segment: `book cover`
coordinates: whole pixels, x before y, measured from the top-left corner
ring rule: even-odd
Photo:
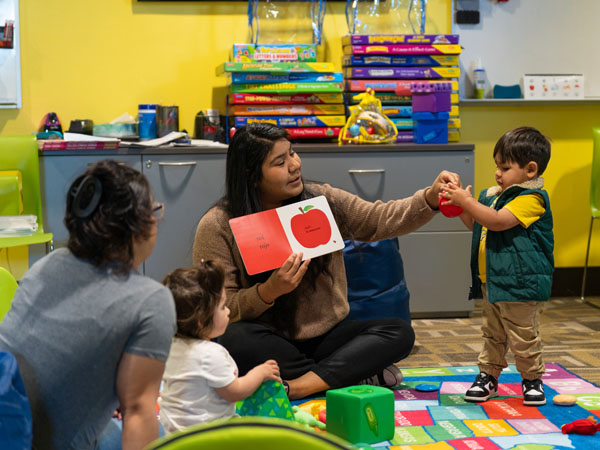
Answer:
[[[345,69],[344,74],[346,78],[372,78],[376,79],[380,78],[403,79],[431,79],[456,78],[460,78],[460,69],[456,67],[442,67],[438,68],[428,67],[350,67]]]
[[[346,83],[348,90],[354,92],[358,91],[362,92],[369,88],[370,88],[376,91],[393,91],[396,95],[403,96],[412,95],[410,87],[411,83],[416,82],[428,83],[449,82],[445,80],[433,80],[429,81],[417,80],[383,80],[362,79],[358,80],[347,80]],[[451,84],[452,91],[458,91],[458,82],[452,79]]]
[[[303,252],[303,260],[316,257],[343,249],[344,243],[328,203],[324,196],[319,196],[282,207],[231,219],[229,223],[248,274],[252,275],[279,268],[292,253]]]
[[[342,37],[342,45],[356,45],[379,44],[459,44],[459,34],[453,34],[386,34],[384,35],[347,35]]]
[[[457,55],[461,53],[461,46],[459,45],[416,44],[400,44],[398,45],[347,45],[343,47],[343,53],[348,54],[361,55],[372,54],[393,55],[391,54],[410,55],[432,55],[439,54],[443,55],[448,54]]]
[[[295,104],[318,104],[343,103],[344,101],[342,93],[302,93],[286,95],[269,93],[263,94],[237,93],[229,95],[229,100],[230,104],[270,104],[274,105]]]
[[[233,62],[256,62],[260,61],[271,62],[293,62],[297,61],[304,62],[316,62],[317,44],[233,44]]]
[[[238,116],[234,118],[234,126],[237,128],[252,123],[271,123],[271,124],[286,128],[293,127],[342,127],[346,124],[346,119],[345,115],[333,116],[320,116],[311,115],[307,116]]]
[[[328,92],[332,93],[343,92],[343,83],[335,82],[285,82],[283,83],[269,83],[261,84],[257,83],[243,84],[234,84],[230,85],[231,92],[236,93],[307,93]]]
[[[283,73],[306,73],[317,72],[319,73],[334,72],[335,70],[333,63],[327,62],[241,62],[226,62],[218,67],[215,74],[220,75],[225,73],[238,72],[252,72]]]
[[[459,66],[459,57],[456,55],[408,55],[404,56],[368,55],[344,55],[342,59],[342,65],[345,66],[432,66]]]
[[[288,116],[311,115],[344,115],[344,104],[325,104],[321,105],[313,104],[306,104],[304,105],[234,105],[230,107],[230,114],[236,116],[274,115],[275,116],[284,115]]]
[[[260,84],[273,83],[301,82],[306,83],[335,82],[339,83],[343,82],[343,76],[341,72],[325,73],[294,72],[290,73],[245,72],[244,72],[229,73],[232,84],[256,83]]]
[[[313,128],[287,128],[286,130],[290,136],[291,139],[321,139],[336,138],[339,134],[343,127],[315,127]]]

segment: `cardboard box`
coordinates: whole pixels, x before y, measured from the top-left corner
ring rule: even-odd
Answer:
[[[542,100],[571,99],[584,98],[584,74],[525,74],[523,77],[523,90],[525,99]]]

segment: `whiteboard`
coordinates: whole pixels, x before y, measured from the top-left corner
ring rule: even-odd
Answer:
[[[495,0],[479,0],[480,23],[476,25],[459,25],[454,23],[454,8],[453,13],[453,33],[460,34],[460,43],[463,48],[460,58],[461,73],[460,86],[460,98],[472,98],[472,72],[481,56],[482,67],[486,70],[487,82],[486,97],[491,97],[490,92],[494,85],[522,85],[522,74],[584,74],[584,97],[600,97],[600,0],[511,0],[499,3]]]

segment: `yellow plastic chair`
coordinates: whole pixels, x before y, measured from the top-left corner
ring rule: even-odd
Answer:
[[[15,279],[11,273],[7,270],[0,266],[0,322],[2,320],[10,308],[12,300],[16,291],[17,287],[17,283]]]
[[[600,128],[593,128],[593,149],[592,168],[591,179],[590,200],[591,220],[590,224],[583,277],[581,291],[581,299],[585,301],[585,291],[587,271],[592,232],[593,230],[594,220],[600,218]]]
[[[45,233],[43,227],[38,151],[36,137],[32,136],[18,136],[0,137],[0,171],[19,171],[22,178],[22,199],[23,203],[22,214],[27,215],[31,214],[37,216],[38,229],[33,235],[14,237],[0,237],[0,248],[46,243],[46,253],[51,250],[53,237],[52,233]]]

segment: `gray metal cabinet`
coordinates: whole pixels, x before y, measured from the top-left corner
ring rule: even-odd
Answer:
[[[144,274],[160,281],[173,269],[192,265],[192,250],[196,227],[200,218],[223,194],[225,175],[225,153],[215,154],[164,154],[143,155],[142,170],[150,182],[155,200],[165,203],[165,216],[159,224],[156,245],[152,255],[144,262]]]
[[[343,148],[337,148],[327,153],[316,152],[297,146],[302,162],[302,170],[305,180],[321,181],[354,193],[369,201],[398,199],[411,195],[419,189],[431,184],[440,171],[444,169],[459,173],[464,186],[474,183],[474,149],[452,150],[448,149],[380,152],[376,151],[345,152]],[[448,219],[440,214],[418,231],[399,238],[400,249],[404,264],[406,282],[410,293],[410,307],[412,317],[466,316],[473,308],[473,303],[467,299],[470,282],[469,262],[471,234],[458,218]]]
[[[45,231],[53,233],[54,244],[55,248],[67,246],[68,234],[63,222],[65,214],[66,196],[68,190],[73,181],[91,165],[96,162],[108,158],[117,160],[141,172],[141,160],[139,155],[103,154],[97,154],[91,155],[86,153],[74,155],[70,152],[57,152],[45,152],[40,159],[40,178],[43,212],[44,227]],[[41,250],[30,253],[30,265],[45,254]]]

